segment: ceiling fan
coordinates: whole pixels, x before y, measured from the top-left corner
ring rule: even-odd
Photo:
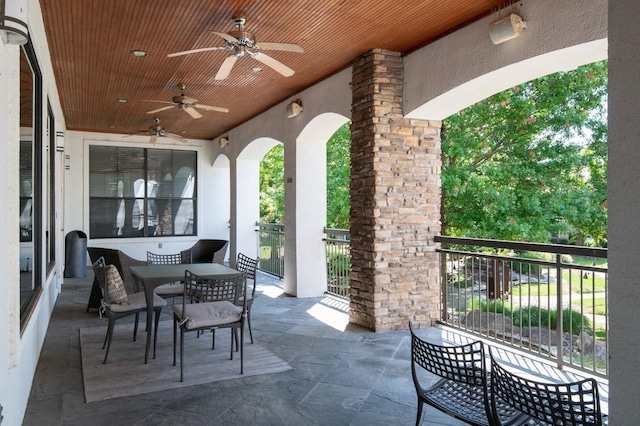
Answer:
[[[179,135],[167,132],[160,124],[160,118],[154,118],[154,125],[148,128],[148,130],[138,130],[139,133],[149,134],[150,136],[149,142],[155,145],[159,137],[167,137],[175,140],[182,143],[188,143],[188,140]],[[133,135],[127,135],[123,137],[128,137]]]
[[[294,74],[293,70],[275,59],[263,53],[264,50],[275,50],[291,52],[304,53],[303,48],[297,44],[273,42],[257,42],[252,32],[245,31],[244,27],[246,20],[244,17],[234,17],[233,19],[236,29],[227,33],[213,32],[224,39],[224,46],[201,48],[167,54],[167,57],[172,57],[216,50],[230,50],[233,52],[224,60],[215,77],[215,80],[222,80],[227,78],[238,58],[248,55],[278,72],[284,76],[288,77]]]
[[[192,98],[185,96],[185,89],[186,87],[183,83],[178,85],[181,91],[181,95],[173,97],[172,102],[155,100],[144,100],[150,102],[157,102],[166,103],[171,105],[163,107],[147,112],[149,115],[176,107],[183,110],[189,114],[192,118],[197,119],[202,117],[202,114],[196,110],[196,108],[210,111],[214,111],[226,113],[230,111],[226,108],[218,107],[214,106],[199,104],[197,99]]]

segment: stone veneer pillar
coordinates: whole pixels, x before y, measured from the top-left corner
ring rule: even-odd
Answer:
[[[403,62],[399,53],[376,49],[357,58],[353,65],[352,89],[351,204],[351,252],[352,256],[350,322],[377,331],[406,329],[410,320],[422,326],[431,325],[439,318],[440,301],[439,264],[433,237],[440,233],[440,172],[441,168],[440,145],[440,122],[403,118]]]

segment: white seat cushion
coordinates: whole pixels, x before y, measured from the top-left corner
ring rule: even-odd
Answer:
[[[181,282],[172,283],[164,284],[155,288],[155,293],[159,295],[182,295],[184,292],[184,286]]]
[[[112,304],[108,305],[110,310],[114,312],[118,313],[141,309],[146,308],[146,300],[144,291],[138,293],[128,294],[128,303],[124,304]],[[167,304],[166,300],[155,294],[154,295],[154,307],[166,306]]]
[[[182,319],[187,318],[183,326],[188,330],[206,327],[211,327],[240,321],[242,315],[243,309],[228,301],[218,301],[214,302],[198,303],[185,305],[185,311],[183,316],[183,304],[173,306],[174,313],[177,317]]]

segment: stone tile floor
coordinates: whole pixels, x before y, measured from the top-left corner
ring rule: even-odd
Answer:
[[[106,319],[100,319],[94,309],[87,313],[86,308],[93,276],[89,270],[86,278],[67,278],[54,309],[35,376],[23,424],[28,426],[67,425],[256,425],[411,425],[415,423],[416,399],[410,371],[410,337],[408,331],[376,333],[348,324],[347,303],[331,297],[311,298],[293,298],[283,294],[281,281],[261,273],[258,279],[259,296],[253,306],[252,319],[254,338],[294,367],[291,371],[269,375],[257,376],[92,403],[84,402],[79,337],[79,328],[106,325]],[[458,421],[427,406],[422,424],[439,425],[462,425]],[[441,338],[440,329],[420,330],[437,340]],[[162,319],[171,320],[170,310],[165,308]]]

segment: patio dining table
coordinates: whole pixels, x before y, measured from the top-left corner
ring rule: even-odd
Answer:
[[[229,278],[241,274],[238,270],[216,263],[203,263],[199,264],[182,264],[160,265],[136,266],[130,267],[131,274],[136,282],[141,285],[145,293],[147,308],[147,316],[146,320],[147,332],[147,338],[145,352],[145,365],[148,361],[148,356],[151,343],[151,339],[153,322],[153,295],[155,288],[161,285],[172,282],[180,281],[184,279],[186,270],[208,279],[220,279]]]

